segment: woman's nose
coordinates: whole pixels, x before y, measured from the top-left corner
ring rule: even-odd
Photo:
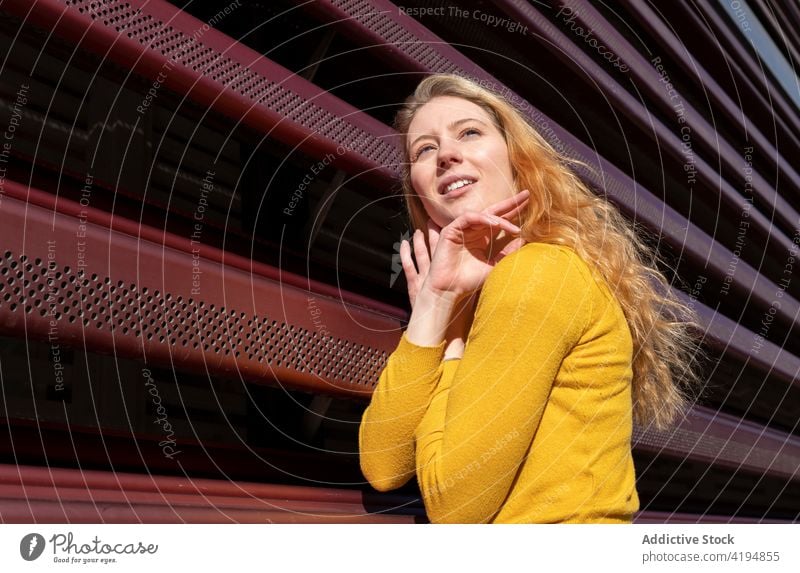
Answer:
[[[440,144],[438,156],[438,164],[440,168],[446,168],[449,164],[461,162],[461,154],[458,148],[457,142],[453,141],[441,141]]]

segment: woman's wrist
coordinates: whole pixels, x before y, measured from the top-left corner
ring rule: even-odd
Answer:
[[[466,343],[471,327],[473,321],[477,294],[461,299],[457,304],[450,322],[446,336],[447,344],[445,349],[444,360],[462,358],[464,352]]]
[[[446,339],[453,312],[458,302],[458,296],[452,293],[436,291],[423,286],[417,295],[406,332],[406,337],[408,341],[418,346],[427,347],[439,346]]]

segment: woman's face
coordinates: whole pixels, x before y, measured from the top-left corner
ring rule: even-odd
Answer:
[[[412,186],[421,199],[428,215],[442,228],[467,211],[481,211],[492,204],[511,196],[516,192],[508,150],[504,137],[495,126],[490,117],[481,107],[467,100],[450,96],[440,96],[431,100],[417,111],[410,125],[406,139],[411,163],[410,174]]]

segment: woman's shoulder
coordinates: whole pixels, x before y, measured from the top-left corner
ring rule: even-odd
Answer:
[[[576,250],[567,245],[535,242],[526,244],[506,258],[516,255],[521,259],[513,265],[519,269],[526,268],[532,273],[539,275],[553,284],[565,285],[567,281],[575,282],[571,286],[577,289],[583,289],[597,297],[601,297],[607,302],[618,306],[619,302],[613,290],[602,276],[596,269],[580,256]]]
[[[594,311],[603,297],[586,264],[572,248],[564,245],[544,243],[527,243],[498,262],[487,278],[481,293],[476,311],[476,321],[480,316],[486,321],[508,321],[513,324],[518,316],[525,313],[540,320],[546,320],[554,332],[563,328],[562,335],[569,330],[579,336],[590,321]]]
[[[537,242],[531,242],[524,245],[498,262],[487,279],[487,284],[493,291],[492,282],[509,295],[520,288],[530,291],[529,287],[538,286],[538,290],[554,295],[559,294],[567,298],[582,298],[591,297],[614,298],[605,286],[605,281],[597,275],[582,257],[571,247],[566,245]],[[516,287],[509,288],[509,284]]]
[[[503,258],[497,265],[495,270],[528,272],[537,274],[550,273],[560,277],[569,274],[577,273],[587,280],[592,280],[592,273],[589,266],[574,249],[566,245],[537,242],[531,242],[525,244],[516,251]]]

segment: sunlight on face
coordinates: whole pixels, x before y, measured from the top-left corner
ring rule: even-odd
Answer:
[[[486,112],[479,106],[465,99],[449,96],[441,96],[433,99],[419,109],[411,122],[406,140],[411,164],[410,173],[412,186],[421,199],[428,214],[438,226],[443,227],[467,211],[481,211],[492,204],[509,197],[515,193],[513,173],[505,139]]]

